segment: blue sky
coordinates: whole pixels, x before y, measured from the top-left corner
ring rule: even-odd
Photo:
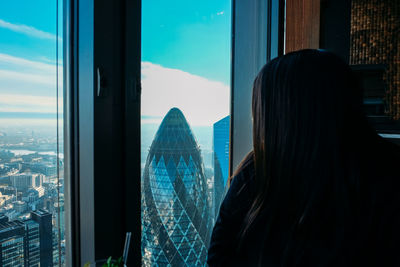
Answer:
[[[192,126],[209,126],[229,114],[229,96],[231,52],[231,0],[175,0],[171,1],[159,0],[144,0],[142,7],[142,97],[142,115],[162,118],[172,106],[180,108]],[[141,122],[159,123],[161,119],[153,119],[145,120]]]
[[[227,114],[229,107],[228,100],[229,96],[230,70],[231,0],[204,0],[200,1],[186,0],[167,1],[163,0],[143,0],[142,57],[145,69],[142,76],[144,85],[143,101],[144,106],[158,107],[148,113],[146,107],[141,114],[155,117],[164,115],[166,107],[160,107],[155,103],[146,102],[149,94],[154,95],[155,91],[169,91],[164,100],[171,107],[186,101],[192,107],[185,107],[186,102],[182,107],[195,124],[209,124]],[[56,0],[15,0],[0,2],[0,105],[1,119],[8,116],[15,117],[17,112],[21,112],[20,116],[27,112],[41,114],[47,119],[51,113],[55,113],[56,77]],[[193,105],[189,100],[179,102],[179,94],[186,97],[199,89],[204,89],[204,94],[197,97],[198,104],[215,106],[210,111],[209,122],[199,119],[200,106]],[[62,62],[62,34],[60,30],[60,62]],[[225,98],[219,106],[214,103],[216,98]],[[214,105],[207,100],[206,95],[213,101]],[[62,75],[62,64],[58,71]],[[185,91],[182,94],[176,90]],[[181,85],[180,90],[176,85]]]
[[[56,57],[55,55],[56,51],[55,41],[56,27],[56,0],[42,0],[38,1],[22,0],[15,0],[11,1],[3,1],[0,5],[0,52],[14,56],[37,61],[48,62],[46,61],[54,62]],[[2,21],[16,26],[24,25],[35,29],[28,29],[24,32],[13,30],[6,26]]]
[[[143,47],[142,56],[142,60],[152,62],[170,68],[175,68],[213,80],[220,81],[229,85],[230,71],[231,2],[230,0],[176,0],[172,1],[158,0],[144,0],[142,9],[143,13],[142,43]]]

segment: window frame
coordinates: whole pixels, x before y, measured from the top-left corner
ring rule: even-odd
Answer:
[[[67,266],[81,266],[86,263],[112,256],[116,259],[122,255],[126,232],[133,232],[128,261],[130,265],[140,265],[140,80],[140,25],[141,1],[71,0],[64,0],[64,115],[65,160],[66,224],[66,258]]]
[[[285,0],[266,0],[244,1],[232,0],[232,63],[231,86],[231,119],[230,142],[230,176],[231,176],[246,154],[252,150],[252,122],[251,105],[253,81],[260,70],[265,64],[274,58],[283,54],[284,48],[284,24]],[[235,142],[235,140],[240,140],[240,142]]]
[[[128,263],[134,265],[141,265],[141,200],[140,184],[141,176],[140,153],[140,100],[141,86],[140,82],[141,46],[141,1],[71,0],[64,0],[64,124],[65,152],[66,260],[67,266],[81,266],[87,262],[111,256],[120,257],[126,232],[133,232]],[[256,74],[263,65],[271,59],[283,53],[283,34],[284,0],[272,0],[240,1],[232,0],[231,126],[230,159],[230,174],[248,151],[251,150],[251,113],[250,109],[252,84]],[[116,163],[119,179],[109,179],[110,169],[106,164],[111,162]],[[103,201],[106,192],[116,197],[109,202]],[[109,227],[110,218],[115,218],[113,224],[120,227]],[[248,28],[256,28],[247,37]],[[258,50],[248,49],[256,45]],[[253,19],[255,10],[258,18]],[[106,56],[111,53],[113,60]]]

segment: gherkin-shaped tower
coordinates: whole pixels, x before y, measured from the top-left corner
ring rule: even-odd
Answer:
[[[200,150],[192,132],[182,112],[176,108],[172,108],[164,118],[156,134],[149,151],[142,179],[142,254],[144,266],[206,266],[207,250],[211,231],[210,208],[207,199],[207,184]]]

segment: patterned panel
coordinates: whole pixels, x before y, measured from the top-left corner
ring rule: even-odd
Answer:
[[[211,232],[211,218],[208,209],[207,190],[203,164],[199,148],[191,130],[181,111],[173,107],[163,120],[151,146],[144,171],[142,183],[142,253],[144,266],[206,266],[207,249]]]
[[[350,64],[361,64],[365,65],[372,64],[382,64],[387,67],[384,76],[388,89],[386,96],[386,100],[388,103],[386,112],[396,120],[400,120],[400,5],[398,0],[353,0],[351,11],[351,33]]]

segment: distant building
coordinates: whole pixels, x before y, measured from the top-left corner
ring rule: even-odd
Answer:
[[[15,195],[16,193],[16,192],[15,188],[14,188],[10,186],[5,186],[7,187],[3,187],[2,190],[1,189],[3,195]]]
[[[217,216],[227,183],[229,172],[229,153],[230,119],[230,115],[213,124],[213,145],[214,155],[213,159],[214,167],[214,188],[213,200],[214,216],[217,217]]]
[[[57,229],[53,229],[53,238],[52,242],[53,250],[53,266],[58,266],[59,258],[59,244],[58,239],[59,241],[59,235]]]
[[[43,175],[39,174],[27,173],[22,173],[10,176],[11,185],[19,190],[25,191],[29,188],[34,187],[38,187],[42,186]]]
[[[27,203],[23,201],[15,201],[13,204],[14,210],[19,213],[24,213],[27,209]]]
[[[43,209],[44,209],[49,212],[53,212],[54,210],[54,205],[55,201],[51,197],[47,197],[43,199]]]
[[[5,214],[1,213],[0,214],[0,224],[2,224],[8,222],[9,219],[8,218]]]
[[[32,203],[38,200],[39,198],[39,192],[36,190],[32,188],[30,189],[28,189],[27,193],[26,191],[26,195],[27,196],[23,197],[23,200],[29,203]]]
[[[4,163],[5,167],[10,168],[8,169],[20,170],[22,168],[22,164],[20,163],[5,163],[5,165]]]
[[[57,168],[56,163],[53,163],[45,161],[46,162],[23,162],[21,167],[23,171],[25,171],[29,170],[32,172],[39,173],[43,174],[47,176],[56,176],[57,174]]]
[[[12,195],[5,195],[1,193],[0,194],[0,207],[4,207],[4,206],[9,204],[13,202],[12,201],[16,199],[16,197]]]
[[[163,120],[158,130],[150,148],[145,167],[142,183],[142,220],[143,224],[142,245],[142,262],[144,266],[205,266],[211,230],[211,219],[208,201],[207,183],[200,151],[192,132],[182,112],[176,108],[172,108]]]
[[[38,193],[38,196],[39,198],[44,196],[45,192],[45,188],[42,186],[38,187],[34,187],[33,189]]]
[[[43,175],[35,175],[37,176],[33,177],[32,183],[32,187],[41,187],[43,182]]]
[[[44,164],[42,167],[42,173],[46,175],[47,176],[56,176],[57,174],[57,167],[53,164]]]
[[[55,202],[54,204],[54,208],[56,212],[56,216],[55,221],[56,219],[55,225],[57,225],[57,229],[59,224],[60,227],[61,240],[65,239],[64,238],[65,232],[65,223],[64,216],[65,212],[64,207],[64,201],[61,197],[60,199],[60,202]],[[56,228],[57,232],[58,232],[58,228],[57,230]],[[58,221],[59,219],[59,223]]]
[[[52,229],[52,214],[40,209],[41,210],[31,211],[31,219],[39,224],[40,252],[40,266],[53,267],[53,262]]]

